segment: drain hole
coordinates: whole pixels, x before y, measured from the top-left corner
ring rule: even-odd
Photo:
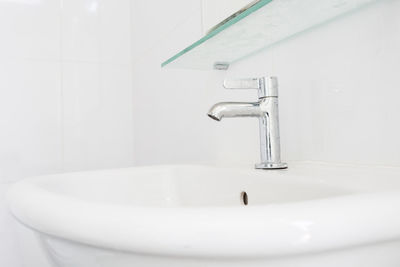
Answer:
[[[242,204],[244,205],[248,205],[248,196],[246,192],[244,190],[242,193],[241,191],[241,196],[240,196]]]

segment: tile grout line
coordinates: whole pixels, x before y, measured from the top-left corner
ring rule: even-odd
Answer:
[[[65,138],[64,133],[65,127],[65,123],[64,119],[65,119],[64,113],[65,109],[64,104],[64,78],[63,57],[63,12],[64,0],[60,0],[59,5],[60,3],[60,10],[59,14],[60,14],[59,20],[60,24],[59,23],[60,31],[60,97],[59,102],[60,100],[60,110],[59,114],[60,118],[60,128],[61,134],[60,132],[61,146],[61,159],[60,157],[61,163],[61,171],[64,172],[65,170]]]
[[[135,165],[136,161],[135,148],[135,132],[134,111],[134,88],[133,75],[134,53],[133,48],[132,50],[133,44],[133,12],[133,1],[129,1],[129,43],[130,41],[129,48],[130,53],[129,70],[129,75],[131,91],[131,110],[130,108],[131,116],[131,123],[132,123],[131,127],[132,131],[131,142],[132,164]]]
[[[200,15],[201,20],[200,18],[201,28],[200,26],[201,30],[201,34],[203,35],[205,33],[204,24],[204,17],[205,5],[204,0],[200,0],[200,9],[201,17]]]
[[[12,57],[8,58],[4,57],[0,57],[0,60],[4,62],[26,61],[38,62],[45,63],[72,63],[93,64],[108,65],[112,66],[127,67],[131,66],[131,62],[121,63],[113,62],[88,60],[70,59],[47,59],[39,58],[19,57]]]

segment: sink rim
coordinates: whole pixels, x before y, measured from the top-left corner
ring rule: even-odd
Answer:
[[[400,194],[396,192],[359,193],[315,200],[267,205],[222,207],[171,207],[167,208],[157,207],[137,207],[91,202],[51,192],[33,183],[34,178],[16,183],[9,192],[7,198],[12,212],[19,221],[31,228],[46,234],[94,246],[139,253],[178,256],[254,258],[314,252],[385,241],[400,237],[400,199]],[[340,217],[346,219],[346,226],[334,220]],[[360,226],[360,221],[369,222]],[[369,209],[360,210],[361,206]],[[80,217],[85,220],[75,220]],[[381,227],[383,221],[386,227]]]

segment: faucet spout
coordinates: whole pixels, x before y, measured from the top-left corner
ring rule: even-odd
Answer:
[[[219,121],[223,118],[244,117],[260,117],[264,114],[260,107],[260,102],[220,102],[211,107],[207,115],[214,120]]]

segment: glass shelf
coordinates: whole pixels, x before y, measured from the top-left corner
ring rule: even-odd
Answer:
[[[328,21],[335,19],[341,15],[358,9],[370,3],[383,0],[261,0],[238,15],[226,21],[214,29],[199,40],[181,51],[161,64],[162,67],[193,69],[225,69],[231,64],[287,38]]]

